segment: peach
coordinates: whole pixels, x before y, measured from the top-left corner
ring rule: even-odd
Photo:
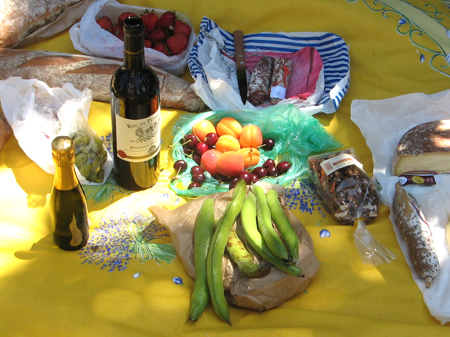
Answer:
[[[260,153],[258,149],[256,148],[249,147],[245,148],[241,148],[240,150],[236,151],[243,156],[244,160],[244,168],[246,168],[257,165],[259,163],[260,159]]]
[[[217,133],[219,136],[226,135],[230,135],[237,139],[239,139],[240,135],[242,131],[242,127],[240,123],[235,119],[230,117],[224,117],[217,123],[216,127]]]
[[[216,131],[214,124],[210,121],[205,119],[201,121],[200,121],[194,125],[192,129],[192,133],[198,138],[200,142],[204,142],[205,139],[207,134],[211,133],[215,133]]]
[[[216,167],[217,162],[222,153],[214,149],[210,149],[205,152],[202,156],[200,165],[203,169],[204,170],[208,172],[213,176],[217,174],[218,173]]]
[[[237,152],[229,151],[222,154],[217,161],[216,166],[217,172],[222,175],[226,177],[232,177],[230,178],[238,177],[240,173],[244,170],[244,159],[242,155]]]
[[[237,139],[230,135],[224,135],[219,137],[214,148],[220,152],[235,151],[239,150],[241,147],[238,139]]]
[[[258,126],[254,125],[247,125],[243,127],[239,141],[242,148],[251,147],[257,148],[258,147],[262,145],[263,141],[263,137],[261,129]]]

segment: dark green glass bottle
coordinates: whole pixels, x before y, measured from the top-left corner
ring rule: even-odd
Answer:
[[[53,237],[56,244],[60,248],[66,250],[79,250],[87,244],[89,236],[89,222],[87,204],[84,192],[76,175],[74,166],[75,156],[75,152],[73,142],[69,137],[63,136],[58,136],[52,142],[52,154],[55,165],[55,173],[54,182],[50,198],[50,216],[52,225],[54,229]]]
[[[122,187],[134,191],[144,190],[155,185],[160,175],[160,163],[161,125],[159,79],[151,67],[146,64],[144,53],[144,26],[141,17],[130,17],[124,21],[124,64],[116,70],[111,79],[111,106],[112,132],[114,159],[114,169],[118,184]]]

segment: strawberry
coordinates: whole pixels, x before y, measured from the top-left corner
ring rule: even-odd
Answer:
[[[117,39],[118,38],[123,41],[124,41],[124,32],[122,31],[117,35]]]
[[[99,24],[101,28],[106,30],[110,33],[113,26],[112,23],[110,19],[106,17],[100,17],[96,19],[97,24]]]
[[[175,22],[174,29],[174,35],[177,34],[182,34],[188,37],[188,39],[191,33],[191,27],[186,23],[180,20],[176,20]]]
[[[163,13],[159,19],[158,23],[157,24],[157,28],[165,31],[171,29],[173,29],[175,22],[176,19],[175,12],[171,11],[166,11],[168,12]]]
[[[145,27],[149,32],[153,32],[156,28],[157,24],[159,20],[159,17],[155,14],[153,10],[150,12],[146,9],[144,13],[141,16],[142,19]]]
[[[123,33],[123,31],[121,27],[117,24],[116,24],[112,26],[111,33],[117,37],[120,33]]]
[[[147,48],[151,48],[152,46],[152,42],[149,40],[144,40],[144,47]]]
[[[162,53],[166,55],[167,56],[169,56],[169,52],[164,42],[160,42],[155,45],[154,45],[153,49]]]
[[[135,13],[131,12],[125,12],[121,14],[120,14],[118,18],[118,24],[122,29],[123,27],[123,25],[126,18],[134,16],[138,16]]]
[[[175,34],[171,36],[166,40],[166,44],[171,54],[176,55],[181,54],[187,47],[189,40],[185,35],[181,34]]]
[[[162,42],[166,40],[167,36],[166,32],[165,31],[160,29],[157,29],[155,30],[149,34],[148,38],[155,46],[158,42]]]

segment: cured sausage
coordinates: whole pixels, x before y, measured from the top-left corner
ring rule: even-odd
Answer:
[[[393,203],[393,212],[398,227],[405,241],[409,255],[415,270],[418,275],[425,280],[427,289],[430,287],[434,278],[438,275],[440,268],[439,262],[435,248],[431,230],[419,205],[414,196],[409,193],[402,187],[400,182],[396,182],[396,190]]]
[[[265,102],[268,97],[269,93],[269,87],[272,69],[273,62],[273,58],[269,57],[264,57],[259,60],[255,66],[252,73],[248,88],[248,92],[247,99],[252,105],[256,106],[260,105]]]
[[[270,96],[271,102],[275,104],[282,100],[286,98],[287,89],[290,79],[292,67],[292,63],[289,59],[281,58],[275,58],[271,77],[270,88]]]

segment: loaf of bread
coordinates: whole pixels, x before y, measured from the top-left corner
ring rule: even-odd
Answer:
[[[394,155],[392,167],[394,174],[398,176],[406,172],[413,171],[433,171],[439,173],[450,173],[450,120],[439,120],[421,124],[414,127],[405,133],[399,142],[396,151]]]
[[[44,82],[51,87],[61,87],[66,83],[71,83],[81,92],[85,87],[93,90],[93,100],[104,102],[110,102],[110,86],[111,76],[118,67],[123,64],[122,60],[99,58],[82,55],[61,53],[45,51],[32,51],[0,48],[0,81],[12,77],[20,77],[24,79],[36,79]],[[165,108],[171,108],[193,112],[203,111],[206,107],[202,99],[195,94],[187,81],[157,68],[153,67],[160,81],[160,92],[161,106]]]
[[[53,21],[68,7],[81,2],[83,0],[54,0],[50,1],[46,0],[4,0],[0,2],[0,48],[10,48],[34,31]]]

